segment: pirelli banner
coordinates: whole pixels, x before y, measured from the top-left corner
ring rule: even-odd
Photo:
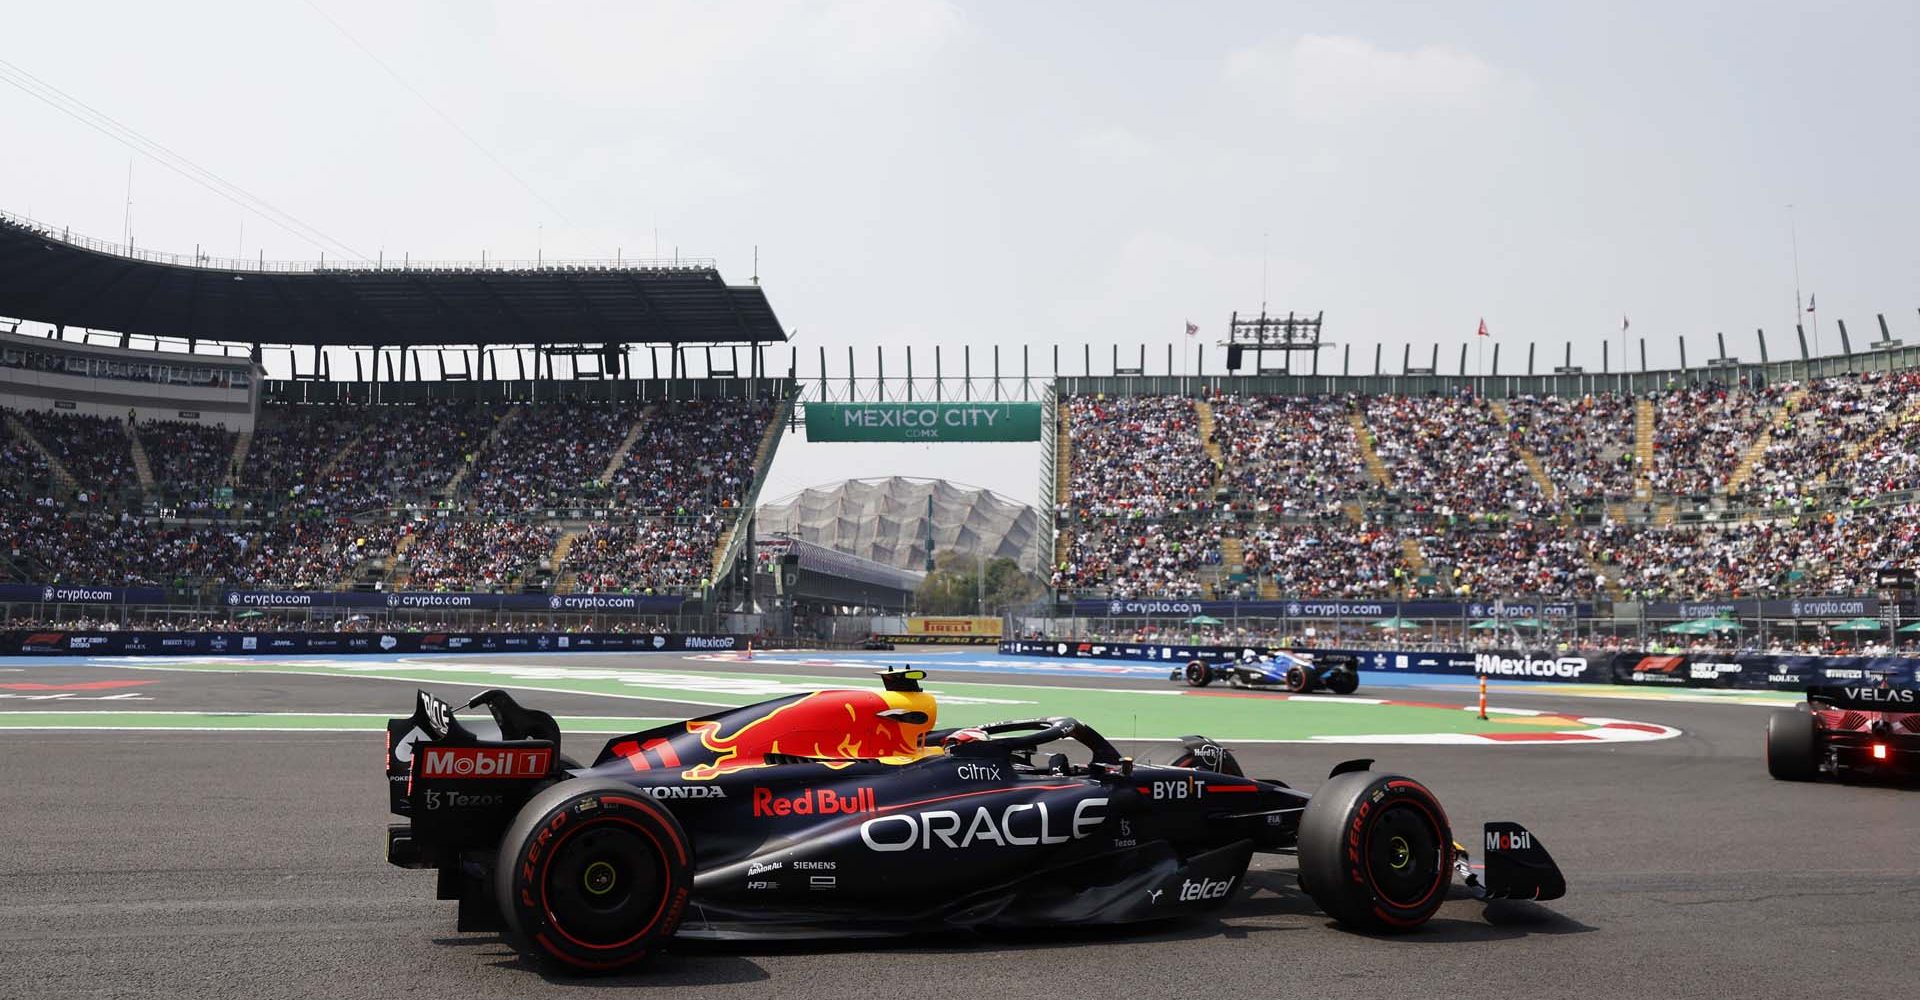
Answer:
[[[968,402],[876,403],[805,403],[807,440],[825,442],[1038,442],[1041,436],[1042,404],[1027,402]]]
[[[996,641],[1001,637],[1003,624],[999,617],[912,616],[906,620],[906,633],[909,637],[918,636],[960,636],[990,638]]]

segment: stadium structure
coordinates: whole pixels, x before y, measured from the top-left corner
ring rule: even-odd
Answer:
[[[32,621],[90,616],[134,624],[180,615],[491,622],[688,622],[781,630],[800,616],[906,610],[924,558],[929,497],[935,547],[1014,557],[1050,578],[1056,599],[1023,615],[1115,630],[1203,614],[1278,632],[1396,620],[1456,631],[1509,620],[1639,632],[1706,616],[1804,637],[1842,621],[1894,643],[1913,612],[1910,571],[1920,530],[1920,353],[1888,332],[1857,350],[1841,323],[1842,354],[1771,359],[1762,333],[1755,363],[1728,354],[1678,369],[1588,372],[1571,363],[1501,375],[1498,347],[1489,374],[1440,373],[1440,355],[1356,374],[1351,349],[1323,375],[1320,318],[1234,321],[1227,365],[1254,357],[1255,373],[1183,374],[1113,350],[1111,371],[1096,374],[1089,345],[1079,371],[1038,375],[1023,348],[1018,373],[944,361],[860,371],[800,377],[798,352],[774,375],[766,351],[786,339],[763,290],[727,283],[709,260],[283,264],[136,253],[14,218],[0,219],[0,315],[51,325],[52,336],[0,333],[8,543],[0,553],[9,618]],[[859,480],[759,507],[760,484],[800,401],[1018,400],[1041,407],[1038,508],[931,481]],[[293,378],[266,379],[261,359],[287,351]]]
[[[1032,507],[1003,498],[990,491],[940,480],[893,476],[850,480],[809,488],[762,505],[755,514],[760,538],[789,537],[905,570],[923,570],[931,553],[948,551],[990,559],[1013,559],[1028,573],[1040,569],[1040,516]]]

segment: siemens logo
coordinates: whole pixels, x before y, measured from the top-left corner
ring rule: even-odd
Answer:
[[[1505,657],[1494,654],[1482,653],[1474,656],[1474,669],[1476,674],[1485,675],[1556,678],[1577,678],[1583,675],[1587,669],[1587,662],[1584,658],[1571,656],[1554,658]]]

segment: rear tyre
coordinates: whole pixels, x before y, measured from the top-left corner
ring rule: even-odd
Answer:
[[[1296,665],[1289,668],[1284,676],[1284,685],[1288,691],[1296,693],[1305,693],[1313,690],[1314,685],[1312,676],[1303,667]]]
[[[616,972],[639,964],[676,931],[684,913],[691,885],[692,850],[680,825],[666,809],[618,781],[563,780],[537,795],[522,808],[502,839],[494,881],[498,905],[511,939],[523,954],[578,973]]]
[[[1349,671],[1335,671],[1326,678],[1327,687],[1333,694],[1346,695],[1354,693],[1358,686],[1358,679],[1357,674]]]
[[[1819,767],[1816,718],[1808,711],[1777,710],[1770,714],[1767,727],[1766,748],[1768,773],[1774,778],[1781,780],[1806,781],[1816,779]]]
[[[1204,662],[1197,659],[1187,664],[1183,671],[1186,684],[1193,687],[1206,687],[1213,681],[1212,669]]]
[[[1330,780],[1309,799],[1297,836],[1301,886],[1329,916],[1346,926],[1367,931],[1409,931],[1427,922],[1445,899],[1452,872],[1452,834],[1446,814],[1430,791],[1409,777],[1361,771],[1341,774]]]

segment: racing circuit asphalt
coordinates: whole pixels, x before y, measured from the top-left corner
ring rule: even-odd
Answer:
[[[1535,695],[1506,687],[1497,704],[1617,716],[1679,727],[1683,735],[1658,742],[1577,746],[1241,746],[1246,770],[1312,789],[1335,761],[1361,755],[1424,780],[1438,795],[1467,844],[1485,819],[1518,819],[1538,833],[1568,875],[1569,896],[1550,904],[1505,904],[1491,912],[1464,897],[1448,903],[1425,931],[1405,937],[1360,936],[1334,927],[1292,886],[1291,860],[1264,858],[1219,918],[1133,930],[1071,928],[1003,935],[824,944],[684,945],[635,976],[586,980],[553,979],[525,965],[496,936],[454,933],[452,904],[433,900],[433,873],[394,870],[382,858],[385,792],[377,733],[0,732],[0,996],[499,997],[679,992],[696,997],[1364,997],[1734,997],[1905,995],[1920,945],[1920,791],[1772,782],[1763,770],[1761,706]],[[134,680],[158,710],[403,712],[416,684],[355,678],[183,673],[1,662],[0,683]],[[522,700],[558,713],[671,717],[705,710],[666,702],[539,693]],[[1021,683],[1163,686],[1165,681],[1020,677]],[[78,703],[14,701],[5,709],[78,708]],[[1458,689],[1422,692],[1424,700],[1467,702]],[[649,666],[674,664],[657,654],[632,658]]]

